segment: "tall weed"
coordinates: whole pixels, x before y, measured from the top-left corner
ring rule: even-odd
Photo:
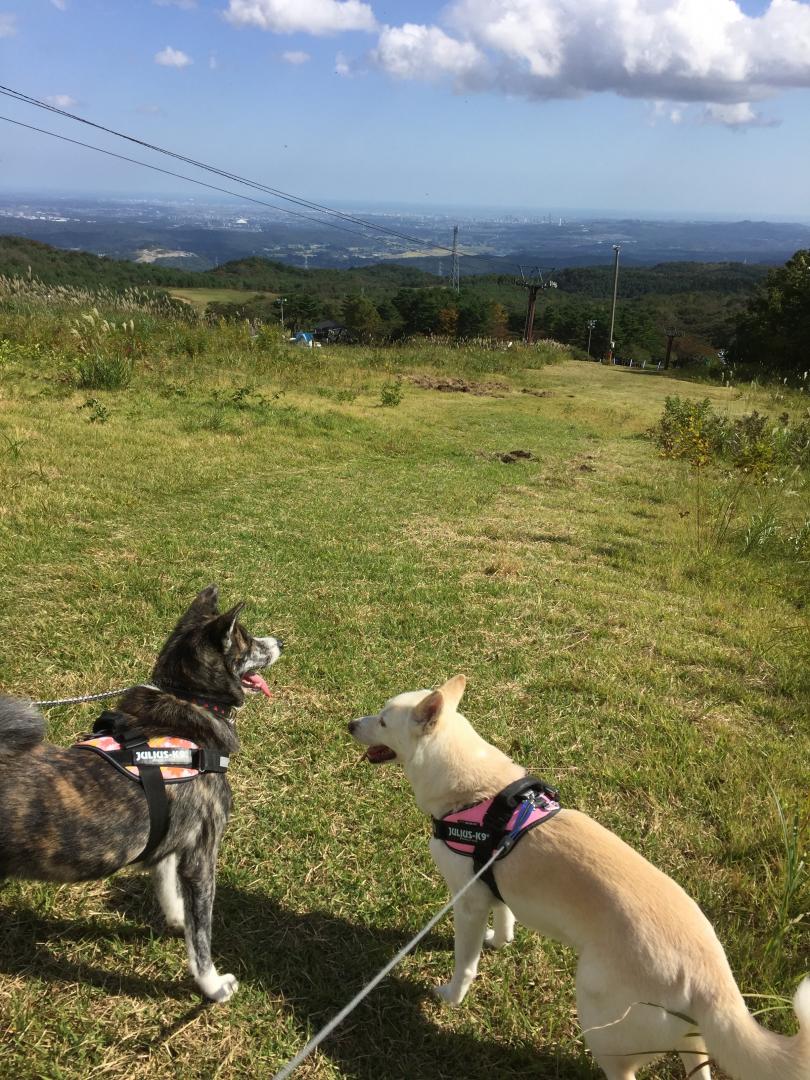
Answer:
[[[734,418],[715,412],[708,398],[698,402],[682,399],[677,396],[667,396],[662,416],[648,434],[661,450],[664,456],[687,460],[691,465],[702,466],[712,461],[727,462],[734,467],[755,475],[764,475],[781,466],[810,467],[810,413],[794,423],[785,411],[774,421],[756,411]]]

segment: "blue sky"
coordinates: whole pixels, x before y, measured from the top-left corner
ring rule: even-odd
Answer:
[[[130,133],[295,193],[335,205],[376,203],[616,210],[625,213],[809,218],[810,204],[810,0],[458,0],[446,5],[423,0],[63,0],[0,0],[0,82]],[[190,187],[0,123],[0,191],[138,192],[194,191]],[[131,148],[16,102],[0,98],[0,113],[138,156]]]

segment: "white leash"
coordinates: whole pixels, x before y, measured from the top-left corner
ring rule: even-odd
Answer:
[[[33,701],[32,704],[39,707],[44,708],[62,705],[66,705],[97,701],[121,696],[130,691],[138,688],[159,689],[151,684],[135,684],[137,685],[128,687],[92,695],[89,695],[59,699],[40,701]]]
[[[430,931],[447,913],[464,894],[498,858],[501,852],[500,846],[481,868],[426,925],[423,929],[392,958],[365,987],[308,1042],[302,1050],[276,1073],[272,1080],[286,1080],[292,1073],[342,1022],[389,973]]]

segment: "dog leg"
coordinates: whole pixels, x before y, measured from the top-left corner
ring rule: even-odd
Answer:
[[[512,942],[514,936],[515,918],[508,906],[502,903],[497,903],[493,911],[493,929],[487,928],[484,941],[485,945],[494,949],[498,949]]]
[[[168,932],[183,935],[185,926],[185,915],[183,901],[177,877],[177,858],[176,854],[171,854],[153,867],[150,871],[156,896],[160,905]]]
[[[708,1051],[697,1041],[695,1047],[695,1052],[681,1052],[679,1055],[683,1064],[687,1077],[691,1080],[712,1080],[710,1067],[708,1063]]]
[[[231,998],[238,988],[238,982],[233,974],[220,975],[213,964],[211,956],[211,931],[215,881],[216,849],[212,852],[184,852],[177,867],[186,914],[185,935],[190,971],[203,995],[211,1001],[221,1003]]]
[[[597,1062],[605,1075],[606,1080],[636,1080],[636,1069],[624,1065],[607,1063],[603,1061]]]
[[[483,944],[491,902],[488,891],[481,890],[474,894],[467,894],[456,903],[454,909],[455,959],[454,973],[450,983],[435,987],[435,993],[449,1004],[457,1005],[462,1002],[477,972],[478,964]]]

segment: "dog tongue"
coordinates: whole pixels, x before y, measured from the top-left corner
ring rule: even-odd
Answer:
[[[269,698],[272,697],[269,687],[264,679],[257,673],[242,677],[242,683],[247,686],[260,692]]]

